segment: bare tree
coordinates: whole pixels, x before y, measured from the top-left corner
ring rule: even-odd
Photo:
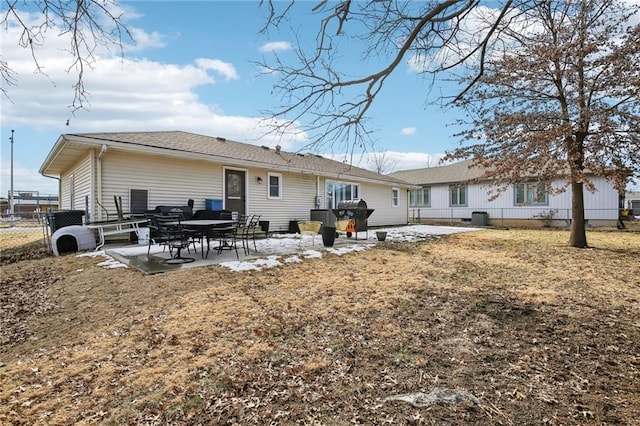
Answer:
[[[38,48],[46,43],[47,31],[60,27],[59,36],[69,37],[68,53],[72,56],[67,70],[77,75],[71,107],[75,110],[83,107],[87,100],[88,95],[83,80],[85,71],[93,66],[95,50],[100,46],[115,47],[123,54],[123,40],[134,40],[119,12],[116,0],[36,0],[32,1],[4,0],[5,9],[0,24],[4,27],[17,24],[21,29],[20,38],[16,41],[21,47],[29,50],[38,73],[46,74],[38,59]],[[7,86],[17,84],[17,77],[11,66],[11,58],[1,58],[0,63],[0,73]],[[37,23],[31,23],[29,11],[37,12]],[[8,88],[2,87],[3,95],[8,96]]]
[[[507,0],[490,20],[474,22],[473,29],[463,24],[471,19],[475,9],[482,5],[482,0],[408,1],[374,0],[365,2],[317,0],[311,10],[319,16],[319,25],[315,45],[307,52],[301,43],[297,43],[297,59],[295,64],[288,63],[276,56],[273,62],[260,64],[270,73],[275,73],[281,77],[273,90],[282,96],[282,105],[278,110],[264,112],[269,118],[282,118],[274,121],[273,132],[285,133],[293,127],[301,124],[310,137],[309,148],[319,148],[327,145],[344,144],[343,151],[348,152],[354,147],[372,142],[367,113],[388,79],[404,62],[420,59],[424,75],[435,75],[471,61],[478,64],[476,79],[482,75],[484,62],[490,46],[506,24],[503,20],[511,10],[525,11],[537,4],[536,0]],[[342,70],[338,68],[342,45],[355,39],[369,46],[362,54],[362,64],[367,63],[366,58],[377,57],[382,65],[369,69],[363,65],[354,77],[354,69]],[[260,4],[267,7],[269,14],[264,32],[287,25],[289,12],[298,5],[263,0]],[[460,93],[464,93],[474,84],[473,79]]]
[[[381,174],[385,174],[394,171],[397,166],[397,160],[393,159],[390,155],[388,151],[376,150],[372,151],[370,157],[368,158],[369,168],[377,173]]]
[[[640,173],[640,24],[631,25],[630,18],[637,16],[640,5],[631,6],[619,0],[567,0],[543,2],[512,23],[513,31],[504,39],[503,51],[494,50],[486,61],[481,77],[455,104],[466,109],[472,118],[463,123],[471,126],[460,134],[464,139],[463,145],[450,154],[448,159],[473,158],[473,165],[482,167],[486,172],[484,178],[492,178],[497,184],[497,193],[511,185],[521,183],[528,178],[544,183],[551,192],[563,191],[570,186],[572,198],[571,247],[587,247],[583,190],[595,190],[588,172],[608,178],[619,191],[623,191],[630,175]],[[566,176],[566,184],[551,189],[551,182],[562,176]]]

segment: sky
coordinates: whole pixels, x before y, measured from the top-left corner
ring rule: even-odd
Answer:
[[[92,68],[84,70],[84,84],[89,95],[86,108],[75,111],[70,107],[73,101],[73,87],[77,76],[71,67],[67,38],[54,28],[49,30],[36,52],[38,62],[44,73],[38,72],[30,51],[18,46],[19,35],[12,24],[1,28],[2,59],[16,72],[14,85],[1,84],[8,96],[0,95],[1,119],[0,196],[6,196],[10,187],[11,152],[13,148],[13,190],[57,195],[57,180],[39,175],[38,170],[61,133],[179,130],[272,147],[278,144],[286,151],[299,151],[305,146],[305,138],[277,139],[266,135],[260,124],[264,111],[277,109],[281,102],[272,91],[277,76],[264,73],[256,63],[273,58],[274,51],[284,59],[295,59],[292,46],[295,42],[290,33],[259,33],[266,21],[267,9],[259,6],[257,1],[119,1],[123,19],[135,39],[135,44],[126,40],[123,58],[116,49],[99,46],[94,53],[96,60]],[[445,152],[457,148],[455,121],[456,113],[430,105],[434,95],[426,93],[428,85],[407,62],[389,80],[370,112],[377,150],[384,151],[396,170],[435,166]],[[319,24],[318,17],[311,14],[311,9],[317,2],[303,1],[294,11],[292,22],[306,37],[301,42],[312,44]],[[361,47],[354,43],[342,58],[357,67],[362,64]],[[370,159],[356,157],[354,163],[363,167],[373,167]],[[336,159],[344,160],[344,154],[337,153]],[[5,2],[0,7],[4,16]]]
[[[271,33],[267,36],[259,33],[266,21],[267,9],[258,7],[258,1],[120,1],[125,22],[134,35],[137,44],[125,46],[124,59],[114,50],[98,49],[94,68],[85,70],[84,78],[90,101],[85,109],[74,112],[71,107],[76,74],[67,71],[70,65],[67,39],[51,30],[37,52],[37,59],[47,75],[39,74],[29,51],[18,46],[18,36],[14,27],[2,28],[2,57],[16,73],[16,85],[1,84],[9,95],[1,97],[1,195],[6,197],[10,187],[11,129],[13,134],[14,191],[38,191],[42,194],[57,194],[57,180],[38,175],[38,170],[60,135],[64,133],[179,130],[261,145],[281,145],[284,150],[297,151],[305,145],[303,140],[274,140],[264,136],[264,129],[257,126],[266,110],[272,110],[282,104],[272,93],[275,76],[264,74],[256,63],[270,57],[275,49],[283,58],[293,57],[291,36]],[[403,169],[433,166],[446,150],[454,147],[448,114],[438,109],[426,106],[426,83],[406,66],[390,82],[372,113],[377,147]],[[296,15],[297,25],[315,32],[319,21],[309,13],[314,2],[303,2]],[[367,161],[362,159],[361,166],[368,167]]]

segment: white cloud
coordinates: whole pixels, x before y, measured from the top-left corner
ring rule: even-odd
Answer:
[[[155,31],[148,33],[141,29],[133,27],[129,29],[135,41],[133,44],[126,44],[123,46],[123,50],[128,53],[135,52],[140,52],[150,48],[161,48],[165,46],[162,35]]]
[[[470,54],[472,58],[480,53],[473,51],[486,36],[500,13],[501,9],[479,6],[472,9],[458,25],[458,29],[454,39],[452,34],[442,34],[445,38],[451,36],[453,40],[445,46],[434,50],[428,45],[421,46],[422,50],[408,57],[406,62],[408,71],[414,73],[432,72],[443,67],[450,67]],[[515,33],[532,32],[536,24],[519,16],[520,10],[512,8],[502,22],[508,22]],[[503,33],[500,38],[503,44],[508,41]]]
[[[262,52],[266,52],[285,51],[293,49],[291,43],[284,41],[280,41],[276,42],[270,42],[266,43],[258,49]]]
[[[213,70],[224,76],[226,80],[235,80],[239,78],[239,77],[233,65],[234,64],[229,63],[216,59],[199,58],[195,60],[197,65],[205,70]]]
[[[322,154],[324,157],[333,159],[337,161],[351,163],[355,166],[371,170],[375,170],[375,158],[383,155],[386,163],[393,166],[392,169],[386,170],[383,173],[390,173],[396,171],[438,166],[440,161],[446,154],[430,154],[422,152],[405,152],[385,151],[384,153],[378,152],[369,152],[351,157],[346,154]]]
[[[401,130],[401,134],[404,135],[414,135],[416,132],[416,127],[406,127]]]
[[[35,170],[23,166],[14,159],[13,171],[14,185],[14,191],[39,191],[40,195],[54,195],[58,194],[58,180],[44,177]],[[8,197],[8,192],[11,187],[10,183],[11,179],[11,163],[10,158],[0,157],[0,179],[2,183],[2,191],[0,194],[1,197]]]
[[[2,56],[17,74],[17,85],[7,87],[11,101],[3,102],[1,117],[3,126],[24,126],[42,130],[73,132],[139,130],[183,130],[250,142],[262,137],[265,132],[262,117],[229,115],[224,114],[224,99],[205,102],[196,94],[199,88],[215,84],[214,72],[229,81],[238,79],[238,73],[232,64],[217,59],[199,58],[192,64],[175,64],[118,56],[117,52],[101,49],[94,52],[95,62],[92,67],[84,69],[84,83],[89,96],[87,109],[77,111],[72,115],[69,108],[77,75],[74,69],[69,70],[71,59],[66,50],[68,42],[63,36],[46,38],[46,43],[37,49],[38,63],[46,75],[38,74],[29,50],[18,46],[19,31],[16,26],[8,25],[2,32]],[[139,47],[160,47],[162,37],[156,33],[146,34],[140,31],[135,34],[144,41]],[[265,137],[260,143],[273,139],[285,149],[296,141],[304,140],[305,134],[298,133],[285,139]],[[71,120],[71,126],[60,128],[69,116]],[[59,32],[55,28],[49,31],[56,36]]]

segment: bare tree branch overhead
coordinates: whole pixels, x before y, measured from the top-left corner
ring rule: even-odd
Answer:
[[[282,108],[265,112],[273,122],[272,132],[285,133],[294,126],[304,129],[310,139],[307,148],[350,152],[374,143],[368,113],[389,79],[405,64],[426,78],[425,99],[438,81],[456,82],[456,91],[439,97],[441,101],[467,112],[467,119],[457,124],[468,128],[457,135],[465,141],[448,159],[473,158],[499,186],[510,184],[534,175],[542,182],[550,182],[559,175],[567,176],[573,199],[573,219],[570,246],[586,247],[583,189],[594,190],[587,172],[606,177],[621,191],[630,177],[640,175],[640,147],[638,132],[640,124],[640,31],[637,19],[639,4],[622,0],[513,0],[500,3],[478,0],[424,1],[374,0],[365,2],[350,1],[303,3],[262,2],[270,12],[263,32],[281,30],[286,24],[293,25],[286,16],[295,7],[307,7],[319,17],[315,43],[308,47],[298,36],[295,61],[277,57],[260,65],[280,78],[274,89],[282,102]],[[358,59],[341,57],[344,48],[353,40],[364,46]]]
[[[32,1],[4,0],[3,15],[0,22],[1,26],[18,25],[21,29],[21,36],[16,42],[20,47],[29,50],[33,60],[36,72],[47,76],[46,71],[39,63],[38,49],[45,44],[46,33],[55,29],[59,30],[58,36],[66,36],[69,40],[68,54],[71,57],[67,71],[77,76],[73,89],[73,99],[70,106],[74,110],[83,108],[88,101],[88,93],[84,85],[84,72],[93,66],[95,59],[94,54],[99,46],[117,49],[123,57],[123,41],[134,40],[122,18],[116,0],[36,0]],[[5,83],[9,86],[16,84],[16,76],[7,57],[0,60],[0,72]],[[9,96],[9,89],[2,87],[3,95]]]
[[[342,1],[338,2],[318,1],[310,5],[267,1],[260,2],[269,12],[263,32],[279,29],[290,23],[286,16],[293,7],[309,7],[318,17],[317,35],[313,46],[307,47],[298,39],[295,62],[285,61],[277,56],[260,64],[267,72],[277,74],[280,78],[273,91],[282,98],[282,108],[264,112],[267,117],[280,119],[273,121],[273,132],[287,133],[294,124],[301,125],[310,137],[309,148],[333,148],[336,143],[343,152],[351,151],[352,147],[372,143],[371,130],[367,114],[390,76],[398,71],[400,66],[411,61],[417,62],[423,76],[437,75],[470,63],[478,64],[475,80],[482,76],[487,53],[507,26],[507,18],[536,6],[536,1],[508,0],[493,14],[480,19],[477,11],[486,9],[482,0],[450,0],[446,1],[374,1],[362,2]],[[354,70],[354,62],[343,65],[341,48],[353,40],[363,42],[366,47],[361,56],[362,66]],[[461,87],[460,94],[466,93],[475,81],[471,79],[466,87]],[[425,84],[425,98],[429,93],[431,84]]]

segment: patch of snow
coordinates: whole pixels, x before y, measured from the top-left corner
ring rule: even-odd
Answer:
[[[333,247],[322,247],[321,237],[302,234],[271,234],[268,238],[256,240],[257,253],[270,253],[269,256],[236,261],[225,261],[218,264],[235,271],[261,270],[276,267],[283,263],[298,263],[306,259],[322,258],[325,253],[344,255],[352,252],[370,249],[378,243],[374,231],[387,231],[386,241],[399,242],[416,242],[431,239],[435,236],[481,230],[477,228],[470,228],[424,225],[410,225],[404,226],[377,229],[368,231],[368,238],[364,240],[347,239],[343,234]],[[149,249],[148,245],[137,245],[111,249],[110,251],[123,256],[131,256],[146,255]],[[93,257],[103,256],[106,260],[98,265],[109,268],[122,267],[128,267],[106,254],[104,250],[100,250],[77,255]],[[163,252],[163,248],[159,245],[151,245],[150,255]],[[318,241],[321,249],[309,248],[313,245],[318,245]],[[284,254],[288,257],[280,259]],[[361,237],[362,231],[356,236]]]

